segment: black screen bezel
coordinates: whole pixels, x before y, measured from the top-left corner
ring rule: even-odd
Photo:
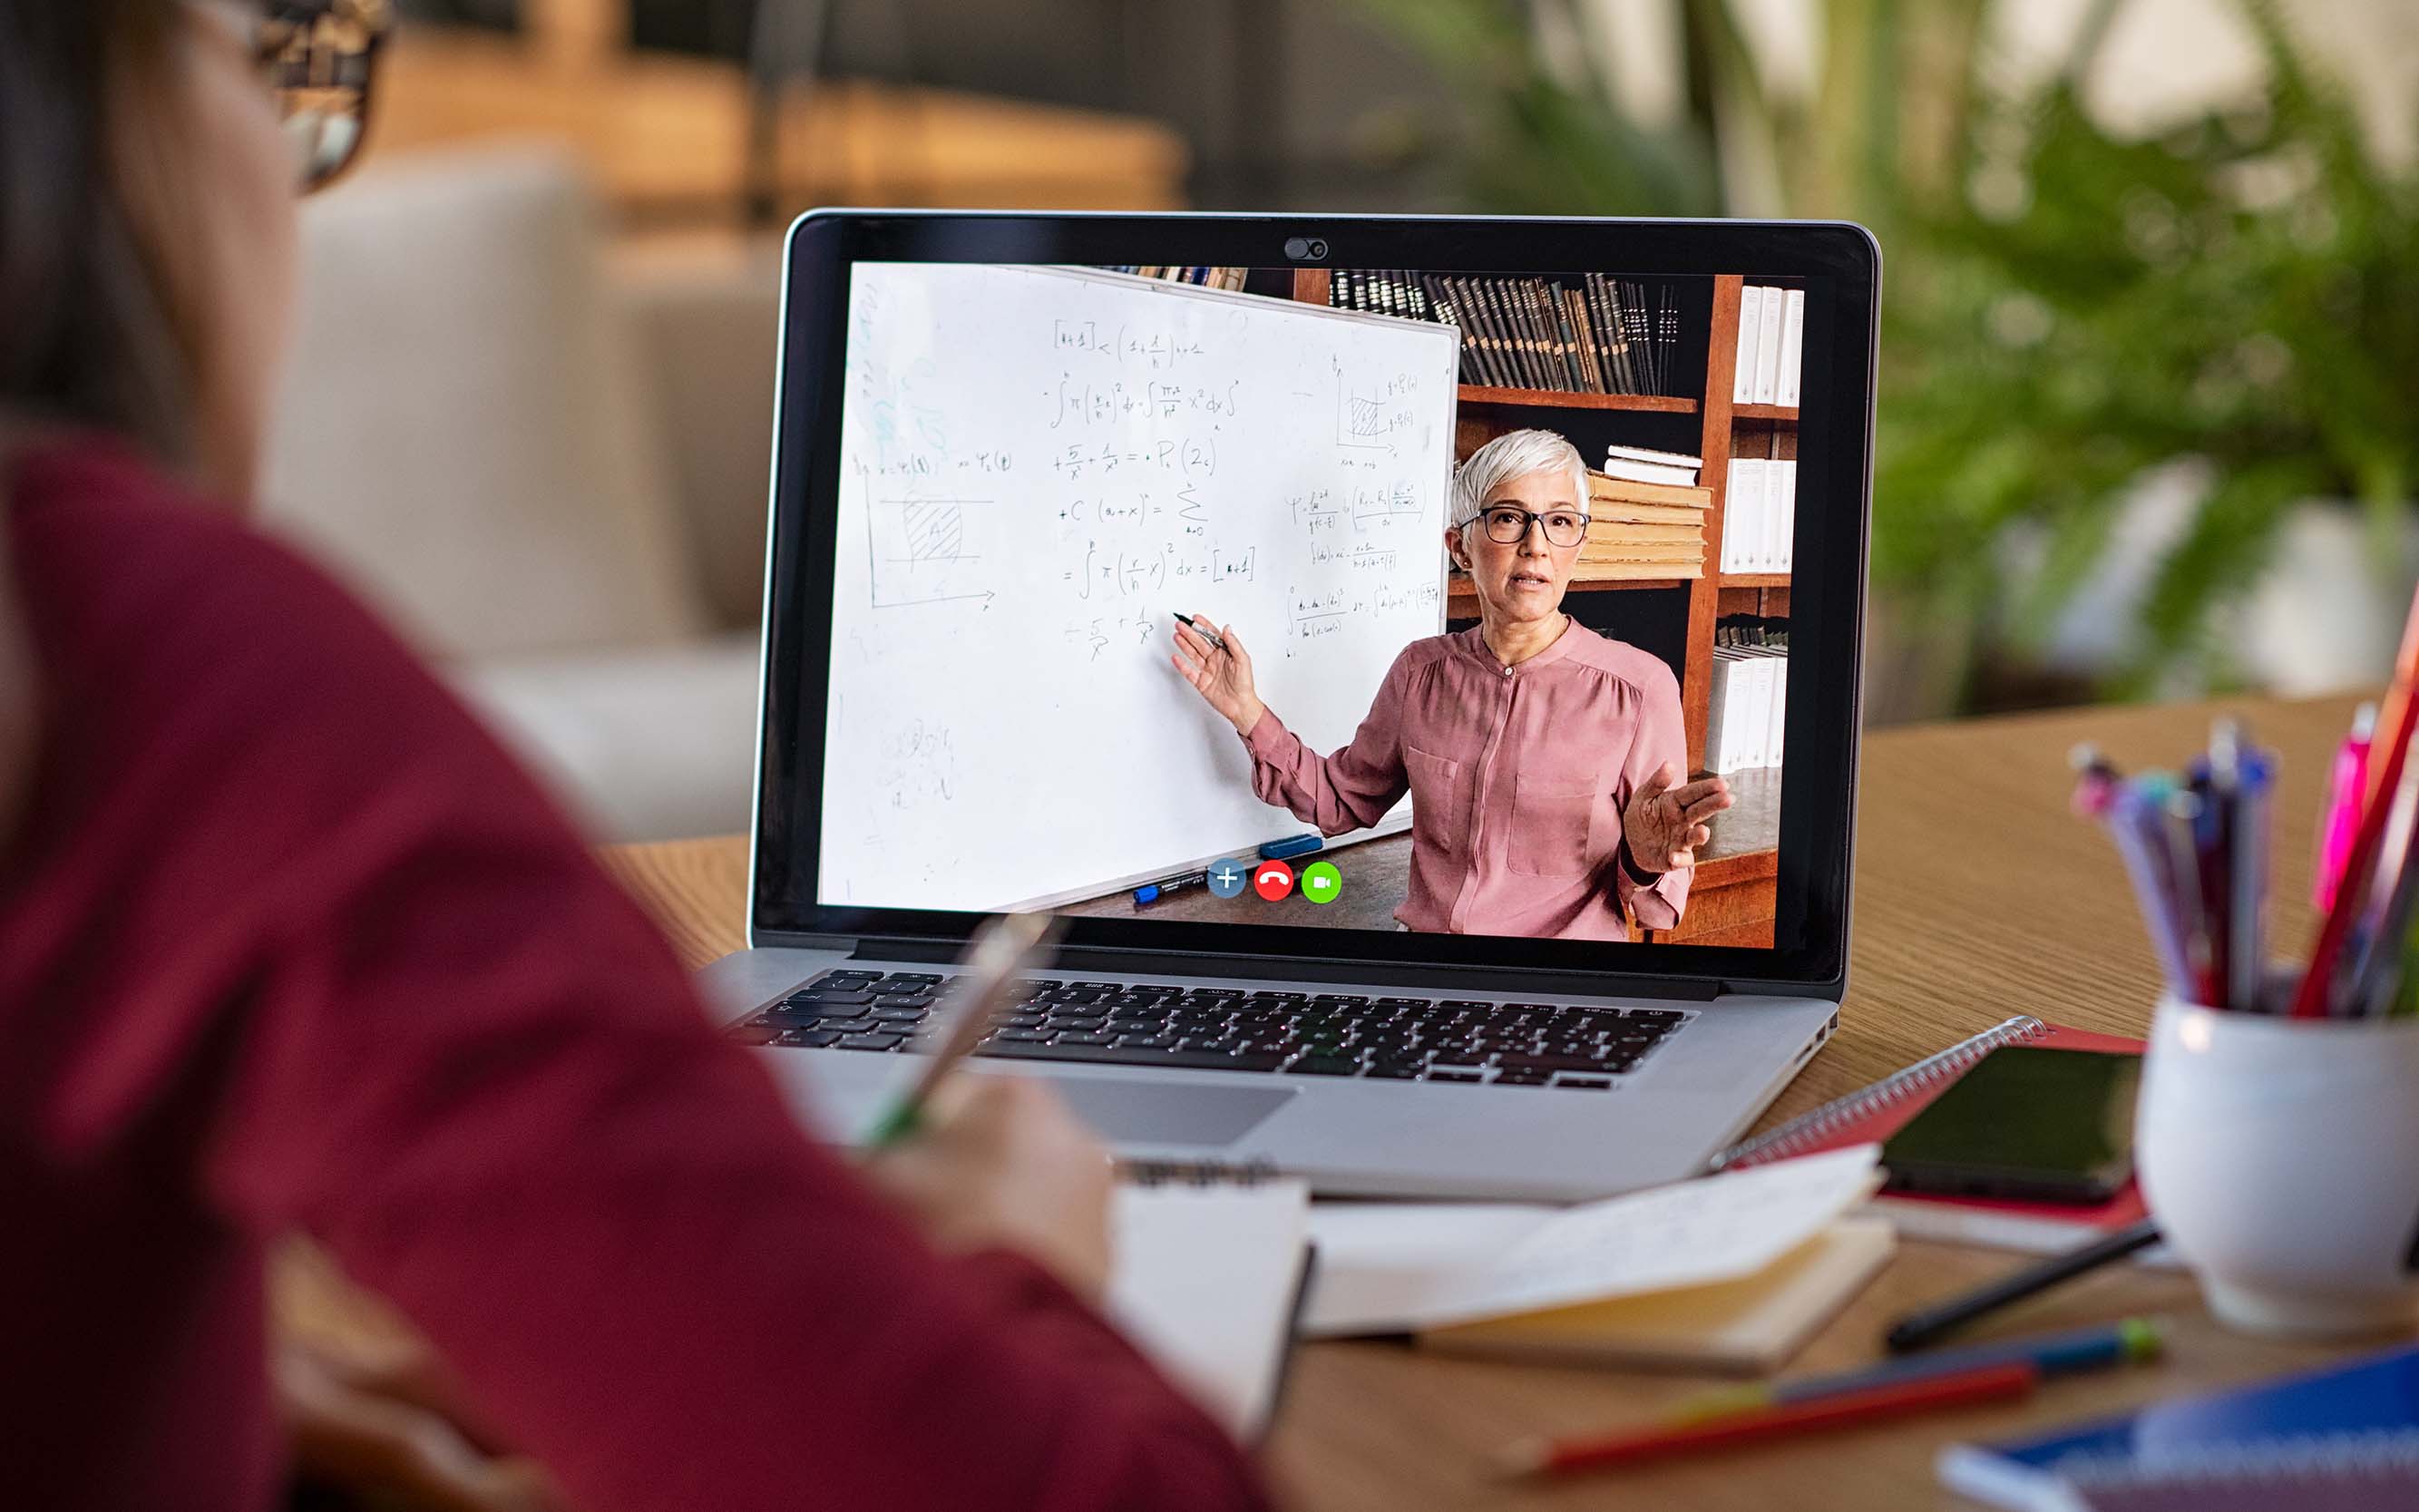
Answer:
[[[1880,250],[1863,228],[1846,224],[1357,216],[1044,214],[819,210],[793,225],[784,258],[783,331],[767,570],[764,675],[748,933],[755,947],[875,939],[903,947],[962,942],[983,916],[930,910],[839,907],[813,903],[819,851],[848,269],[859,260],[1108,265],[1315,266],[1283,255],[1288,237],[1318,237],[1331,250],[1321,266],[1430,269],[1470,272],[1610,271],[1623,276],[1732,273],[1807,282],[1803,392],[1831,397],[1800,416],[1799,499],[1822,501],[1822,518],[1802,513],[1792,579],[1792,659],[1773,948],[1636,944],[1107,918],[1071,918],[1067,949],[1101,963],[1126,956],[1167,971],[1210,956],[1223,974],[1307,976],[1340,967],[1360,980],[1534,977],[1539,986],[1613,994],[1687,982],[1839,996],[1844,986],[1869,507]]]

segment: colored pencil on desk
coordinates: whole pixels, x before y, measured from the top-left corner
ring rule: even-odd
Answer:
[[[2365,903],[2392,805],[2384,799],[2399,787],[2415,723],[2419,721],[2419,701],[2412,698],[2413,682],[2419,682],[2419,593],[2415,593],[2391,684],[2380,708],[2380,728],[2388,733],[2382,758],[2372,744],[2367,797],[2334,903],[2326,915],[2316,945],[2291,1000],[2290,1014],[2298,1019],[2326,1015],[2334,1000],[2334,974],[2344,945]]]
[[[1680,1425],[1662,1424],[1586,1439],[1557,1441],[1534,1440],[1513,1445],[1499,1457],[1498,1467],[1506,1477],[1553,1476],[1657,1459],[2023,1396],[2036,1389],[2043,1377],[2039,1365],[2020,1361],[1945,1375],[1935,1375]]]

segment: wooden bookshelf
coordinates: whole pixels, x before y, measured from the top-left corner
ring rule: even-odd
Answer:
[[[1457,390],[1456,456],[1464,456],[1496,434],[1531,426],[1556,429],[1555,411],[1590,410],[1698,417],[1699,454],[1705,459],[1699,483],[1712,497],[1705,516],[1705,569],[1698,578],[1573,581],[1571,594],[1624,590],[1686,594],[1687,620],[1680,687],[1691,772],[1703,775],[1717,623],[1727,614],[1787,615],[1791,584],[1790,573],[1722,573],[1718,569],[1723,542],[1729,462],[1737,457],[1795,458],[1798,407],[1734,404],[1735,358],[1744,276],[1726,274],[1714,277],[1702,394],[1659,395],[1600,394],[1463,384]],[[1718,823],[1716,840],[1702,856],[1687,914],[1677,932],[1647,933],[1646,938],[1717,945],[1770,946],[1777,914],[1777,851],[1780,769],[1732,774],[1737,805]],[[1293,299],[1323,305],[1329,303],[1331,274],[1322,270],[1295,272]],[[1447,615],[1452,618],[1474,618],[1479,606],[1467,581],[1447,574]]]
[[[1459,401],[1464,404],[1511,405],[1526,408],[1548,408],[1690,414],[1698,411],[1699,403],[1693,396],[1673,395],[1579,393],[1463,384],[1458,386]]]

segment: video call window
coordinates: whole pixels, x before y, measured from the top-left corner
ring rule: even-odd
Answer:
[[[1801,344],[1809,281],[1761,277],[860,262],[849,293],[819,903],[978,912],[1025,909],[1167,920],[1770,948],[1785,726]]]

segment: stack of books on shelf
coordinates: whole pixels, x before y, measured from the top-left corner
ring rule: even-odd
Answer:
[[[1183,283],[1223,290],[1242,290],[1247,269],[1241,267],[1175,266],[1166,265],[1117,265],[1109,270],[1163,281]]]
[[[1687,487],[1696,486],[1703,462],[1701,456],[1617,444],[1609,445],[1601,474],[1612,479]]]
[[[1591,520],[1572,579],[1589,581],[1694,579],[1703,576],[1705,516],[1711,501],[1710,491],[1702,487],[1638,480],[1591,471],[1589,508]]]
[[[1794,407],[1799,406],[1805,290],[1748,285],[1742,291],[1733,402]]]
[[[1782,765],[1788,673],[1787,621],[1738,617],[1718,624],[1708,704],[1705,761],[1710,771],[1719,774]]]
[[[1455,325],[1462,339],[1462,381],[1473,385],[1607,394],[1667,394],[1682,322],[1677,292],[1667,285],[1623,281],[1595,273],[1544,277],[1465,276],[1391,270],[1336,270],[1330,280],[1330,303],[1335,307]]]
[[[1726,486],[1720,571],[1727,573],[1787,573],[1793,570],[1797,465],[1794,459],[1732,458]]]

